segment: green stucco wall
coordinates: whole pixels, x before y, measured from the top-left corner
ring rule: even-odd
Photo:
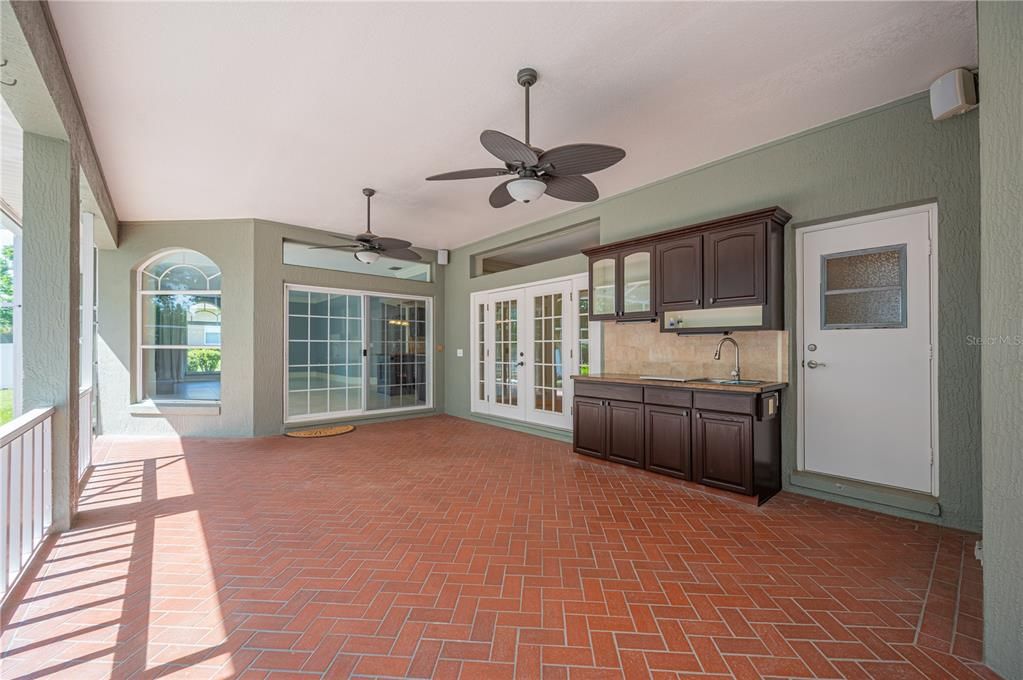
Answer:
[[[434,412],[442,412],[444,401],[444,351],[437,351],[444,343],[444,272],[442,267],[435,267],[435,281],[430,283],[296,266],[283,264],[282,238],[334,246],[339,242],[323,231],[257,220],[255,224],[255,249],[254,254],[256,307],[253,322],[256,387],[254,398],[255,435],[275,434],[283,431],[284,327],[284,284],[288,283],[387,293],[433,297],[434,331]],[[435,261],[435,252],[420,250],[426,260]],[[364,422],[376,419],[373,415],[346,422]]]
[[[716,217],[780,204],[794,216],[786,235],[786,327],[794,327],[794,228],[839,217],[937,200],[939,221],[939,300],[940,500],[942,515],[935,517],[806,489],[800,492],[977,531],[981,522],[979,427],[979,350],[965,341],[979,330],[979,193],[977,113],[938,123],[932,121],[926,96],[920,95],[787,138],[630,192],[454,250],[446,275],[447,339],[452,351],[446,367],[446,402],[448,413],[469,418],[469,296],[471,292],[586,271],[584,258],[579,256],[473,279],[469,278],[470,255],[588,220],[600,219],[601,242],[610,242]],[[795,466],[795,397],[790,387],[784,414],[783,439],[785,483]],[[455,348],[467,349],[463,358],[454,357]]]
[[[987,341],[982,350],[984,577],[985,661],[1006,678],[1023,678],[1023,123],[1023,2],[980,2],[978,8],[980,67],[980,156],[982,227],[982,335]]]
[[[437,267],[434,283],[403,280],[288,265],[283,264],[282,240],[288,238],[331,246],[338,242],[327,232],[260,220],[245,219],[139,223],[121,223],[119,248],[99,251],[98,419],[101,434],[208,436],[243,436],[280,434],[283,430],[284,331],[283,284],[290,283],[387,293],[434,297],[434,412],[443,410],[444,352],[437,348],[444,345],[443,268]],[[135,355],[135,270],[156,252],[180,248],[196,250],[213,259],[222,270],[222,336],[223,348],[221,414],[198,414],[179,407],[171,413],[141,413],[132,408]],[[354,419],[357,423],[396,416],[387,415]],[[421,250],[428,262],[436,259],[433,251]]]
[[[122,223],[119,232],[120,242],[117,250],[100,250],[97,281],[99,294],[97,354],[98,418],[99,432],[105,434],[210,436],[249,436],[253,430],[253,344],[252,321],[254,314],[253,281],[253,220],[216,220],[148,223]],[[196,250],[212,259],[222,270],[222,393],[220,415],[160,414],[134,414],[129,409],[135,398],[133,387],[136,357],[134,346],[137,325],[135,297],[137,268],[157,252],[180,248]]]

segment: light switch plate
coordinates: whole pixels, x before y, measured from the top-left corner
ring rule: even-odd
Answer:
[[[456,356],[459,357],[463,357],[464,355],[464,353],[463,349],[460,348],[456,350]]]

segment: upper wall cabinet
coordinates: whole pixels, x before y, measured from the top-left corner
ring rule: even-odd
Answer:
[[[669,241],[656,246],[657,267],[659,274],[660,285],[658,289],[658,310],[680,310],[701,308],[703,285],[703,236],[698,234]]]
[[[766,261],[765,246],[766,224],[758,223],[707,233],[704,237],[704,292],[706,297],[705,308],[766,304]]]
[[[594,320],[630,320],[655,318],[654,281],[654,250],[652,246],[626,247],[606,255],[590,258],[591,311],[590,318]]]
[[[621,321],[659,318],[663,332],[696,333],[783,328],[783,227],[791,218],[783,209],[772,207],[625,241],[599,246],[582,251],[590,258],[592,319]]]

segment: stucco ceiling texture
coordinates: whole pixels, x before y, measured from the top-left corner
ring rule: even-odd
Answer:
[[[521,66],[537,67],[541,78],[533,90],[532,142],[544,148],[575,142],[607,143],[625,148],[629,155],[617,166],[591,176],[605,198],[739,151],[924,90],[943,71],[976,64],[975,6],[972,2],[662,3],[115,3],[63,2],[50,5],[119,214],[123,221],[255,217],[348,233],[363,229],[363,185],[379,189],[374,205],[374,230],[428,247],[454,247],[576,207],[549,197],[495,211],[486,201],[496,178],[427,184],[425,176],[455,169],[496,166],[477,141],[486,127],[523,136],[523,96],[514,76]]]

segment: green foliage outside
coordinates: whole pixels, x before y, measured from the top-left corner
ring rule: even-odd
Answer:
[[[13,390],[9,389],[0,390],[0,425],[7,423],[13,419]]]
[[[11,244],[0,248],[0,301],[4,306],[0,307],[0,343],[13,343],[13,313],[14,291],[14,248]]]
[[[187,353],[187,359],[188,371],[191,373],[212,373],[219,372],[221,367],[221,351],[218,349],[190,349]]]

